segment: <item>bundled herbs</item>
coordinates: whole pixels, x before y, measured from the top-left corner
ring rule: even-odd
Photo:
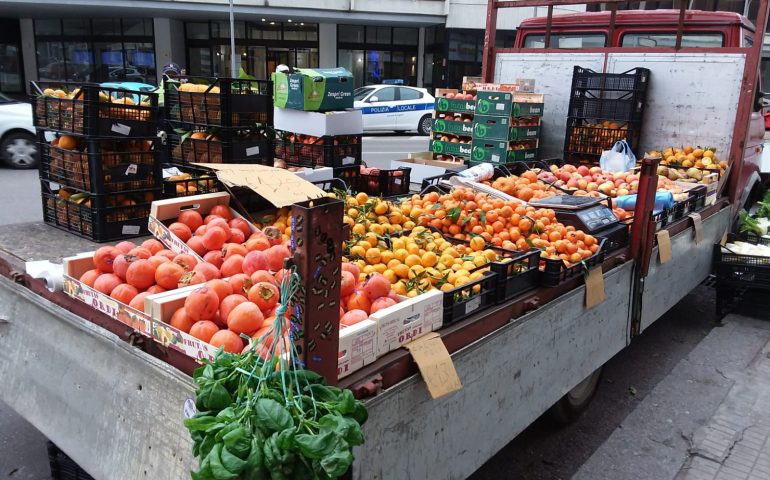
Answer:
[[[300,368],[284,313],[297,283],[296,273],[284,278],[279,309],[274,326],[258,343],[271,346],[259,353],[255,346],[242,356],[219,351],[214,360],[195,371],[193,378],[198,386],[196,404],[198,412],[185,422],[194,442],[193,454],[200,459],[199,470],[191,473],[193,480],[235,480],[334,479],[344,474],[353,462],[352,447],[363,443],[361,426],[367,418],[367,410],[349,391],[326,385],[321,375]]]

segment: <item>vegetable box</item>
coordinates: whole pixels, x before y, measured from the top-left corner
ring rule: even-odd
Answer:
[[[79,281],[82,275],[89,270],[95,269],[93,258],[94,252],[87,252],[63,259],[63,290],[65,294],[82,302],[118,321],[129,326],[147,337],[152,337],[152,323],[150,314],[145,303],[145,311],[139,311]],[[147,297],[151,298],[163,294],[158,294]]]
[[[438,330],[443,325],[443,291],[433,290],[412,298],[401,297],[400,303],[379,311],[369,316],[371,320],[377,323],[377,329],[378,357],[399,348],[403,345],[432,331]]]
[[[213,193],[156,201],[152,203],[148,224],[149,231],[169,249],[177,253],[184,253],[192,255],[200,261],[204,260],[175,234],[168,229],[168,225],[176,221],[182,211],[189,210],[197,210],[204,218],[216,205],[229,205],[230,199],[230,194],[226,192]],[[243,218],[240,214],[231,208],[231,212],[234,218]],[[252,232],[256,231],[256,227],[249,222]]]

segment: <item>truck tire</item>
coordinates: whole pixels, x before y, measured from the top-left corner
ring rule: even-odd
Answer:
[[[549,412],[551,416],[556,422],[564,424],[570,423],[577,419],[580,414],[587,408],[596,393],[601,378],[602,370],[602,366],[592,373],[566,394],[555,404],[550,408]]]

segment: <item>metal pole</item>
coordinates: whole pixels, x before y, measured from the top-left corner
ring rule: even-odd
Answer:
[[[234,9],[234,0],[229,0],[229,10],[230,32],[231,63],[231,78],[237,78],[238,74],[236,71],[236,59],[235,42]]]

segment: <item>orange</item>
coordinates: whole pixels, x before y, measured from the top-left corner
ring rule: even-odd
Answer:
[[[484,249],[486,243],[483,238],[479,236],[476,236],[470,239],[470,248],[474,251],[480,251]]]
[[[428,251],[422,255],[421,262],[422,267],[432,267],[436,265],[438,261],[437,255],[432,251]]]
[[[380,263],[381,257],[381,253],[379,249],[375,248],[371,248],[366,250],[365,257],[366,261],[371,265],[374,265]]]

